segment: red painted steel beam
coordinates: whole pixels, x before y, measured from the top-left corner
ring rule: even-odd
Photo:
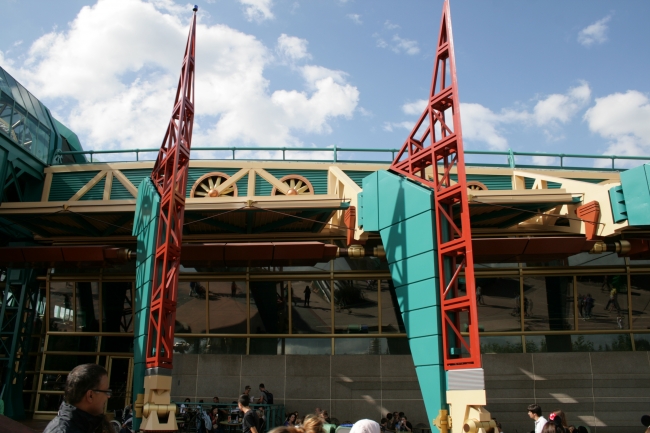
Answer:
[[[189,164],[194,114],[194,92],[196,8],[195,7],[187,42],[172,114],[167,130],[151,175],[153,181],[161,197],[160,216],[156,243],[154,269],[146,350],[146,367],[172,369],[173,344],[178,282],[186,192],[187,172]]]
[[[390,170],[416,181],[434,190],[434,210],[436,218],[439,276],[441,296],[442,334],[444,353],[444,366],[446,370],[481,367],[472,247],[464,156],[458,94],[458,87],[453,42],[449,0],[445,0],[443,7],[431,88],[428,104],[391,166]],[[466,289],[464,293],[459,291],[459,276],[463,270],[465,275]],[[454,208],[457,203],[460,207],[460,224],[454,224]],[[468,338],[461,335],[460,322],[469,323]],[[457,183],[452,185],[450,174],[454,166],[457,172]],[[426,169],[432,169],[432,177],[427,176]]]

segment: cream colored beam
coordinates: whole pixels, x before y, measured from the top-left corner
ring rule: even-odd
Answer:
[[[101,170],[97,175],[81,188],[68,200],[71,201],[78,201],[82,197],[100,181],[107,174],[107,170]]]
[[[250,196],[255,196],[256,183],[255,182],[255,170],[253,169],[249,169],[248,172],[248,188],[247,195]]]
[[[41,200],[42,202],[46,202],[48,201],[51,188],[52,181],[53,175],[50,173],[46,173],[45,176],[42,194],[41,196]]]
[[[249,173],[249,169],[241,169],[236,173],[220,185],[217,188],[218,193],[221,194],[221,192],[227,188],[228,188],[233,185],[239,180]]]
[[[134,198],[137,198],[138,193],[136,188],[125,175],[118,170],[114,170],[113,173],[114,177],[125,187]]]
[[[110,199],[112,188],[113,172],[109,171],[106,176],[105,185],[103,196],[103,200],[110,200]]]
[[[281,182],[276,178],[265,170],[261,168],[255,168],[255,172],[281,192],[286,195],[289,189],[289,186],[282,182]]]

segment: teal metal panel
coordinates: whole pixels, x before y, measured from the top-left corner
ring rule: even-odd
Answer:
[[[353,181],[360,187],[362,187],[363,181],[364,177],[365,178],[374,172],[368,171],[348,170],[344,170],[344,173]]]
[[[616,223],[620,223],[628,219],[627,214],[627,210],[624,196],[622,186],[618,185],[610,188],[609,191],[610,202],[612,213],[613,218]]]
[[[138,197],[134,217],[133,234],[137,239],[136,278],[136,289],[134,313],[134,368],[133,393],[134,397],[144,393],[145,358],[147,327],[149,314],[150,292],[151,294],[155,254],[156,237],[159,219],[160,197],[150,178],[144,178],[138,186]],[[141,422],[141,418],[134,418],[133,426],[136,430]]]
[[[379,213],[379,230],[408,218],[433,209],[433,191],[429,189],[416,184],[404,178],[383,170],[377,172],[378,174],[378,194],[381,205],[381,210]]]
[[[110,200],[115,200],[134,199],[133,195],[123,186],[121,182],[115,178],[113,178],[112,183],[111,189]]]
[[[439,305],[438,300],[437,291],[439,286],[437,277],[428,279],[406,285],[395,289],[399,307],[402,312],[406,312],[418,309]]]
[[[440,315],[439,308],[434,306],[421,309],[401,313],[402,314],[407,334],[409,339],[433,335],[438,335],[439,326],[435,326],[440,323]],[[433,286],[431,289],[434,290]]]
[[[379,231],[379,216],[378,173],[376,172],[365,177],[362,183],[364,191],[358,194],[361,203],[363,203],[363,207],[358,210],[363,220],[363,229],[366,231]]]
[[[410,338],[409,341],[410,348],[415,366],[418,367],[428,365],[439,365],[443,364],[443,359],[441,350],[442,344],[441,337],[437,335],[429,335],[417,338]]]
[[[50,201],[67,201],[100,172],[98,171],[85,171],[81,172],[53,173],[52,182],[48,199]]]
[[[102,200],[105,186],[106,177],[104,177],[80,198],[80,201],[87,200]]]
[[[429,210],[405,220],[396,223],[383,229],[380,231],[382,239],[387,243],[395,246],[387,252],[387,259],[390,264],[418,254],[431,250],[431,241],[434,235],[434,215],[432,210]],[[417,226],[417,230],[412,229]]]
[[[314,190],[314,194],[319,195],[327,194],[327,186],[328,170],[316,170],[294,169],[268,169],[267,172],[279,179],[285,176],[292,175],[299,175],[308,179],[312,185]],[[270,189],[268,194],[260,194],[256,189],[256,195],[270,195]]]
[[[532,189],[533,186],[535,182],[535,179],[526,177],[524,181],[525,183],[525,188],[528,189]],[[547,182],[547,188],[550,189],[560,189],[561,187],[561,183],[553,182],[548,181],[550,182]],[[512,189],[511,186],[510,188],[506,188],[508,189]]]
[[[124,169],[120,172],[135,186],[138,187],[143,180],[147,178],[150,178],[151,174],[151,169],[140,169],[128,170]],[[121,185],[118,179],[113,178],[113,187],[115,189],[116,183]],[[129,198],[134,198],[129,193]]]
[[[645,226],[650,225],[650,190],[648,176],[650,169],[649,163],[623,172],[620,174],[623,196],[624,194],[629,226]]]
[[[473,181],[481,182],[490,190],[512,190],[512,180],[511,176],[505,175],[494,175],[472,174],[467,174],[466,177],[468,182]],[[455,183],[457,180],[457,174],[451,174],[450,177]]]
[[[436,251],[432,249],[427,252],[402,260],[389,264],[389,267],[393,281],[395,288],[408,284],[436,277],[437,275],[437,255]],[[388,250],[387,245],[384,241],[384,248]]]
[[[421,389],[422,396],[432,432],[438,432],[437,428],[433,425],[432,421],[438,414],[440,409],[446,408],[446,376],[443,366],[429,365],[428,366],[416,367],[416,372]]]

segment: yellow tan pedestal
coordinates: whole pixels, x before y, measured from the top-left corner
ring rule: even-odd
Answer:
[[[176,419],[176,405],[171,403],[171,391],[172,377],[160,375],[147,375],[144,380],[144,403],[142,412],[143,420],[140,429],[146,432],[163,431],[178,431]]]
[[[451,425],[451,433],[484,433],[486,428],[495,426],[494,420],[492,421],[490,413],[483,407],[486,403],[486,395],[485,390],[451,390],[446,393],[448,403],[450,407]]]

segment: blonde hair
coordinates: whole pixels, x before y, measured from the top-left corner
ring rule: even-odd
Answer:
[[[280,426],[273,429],[269,433],[323,433],[323,422],[321,418],[312,414],[313,415],[307,415],[304,420],[301,427],[287,426]]]

